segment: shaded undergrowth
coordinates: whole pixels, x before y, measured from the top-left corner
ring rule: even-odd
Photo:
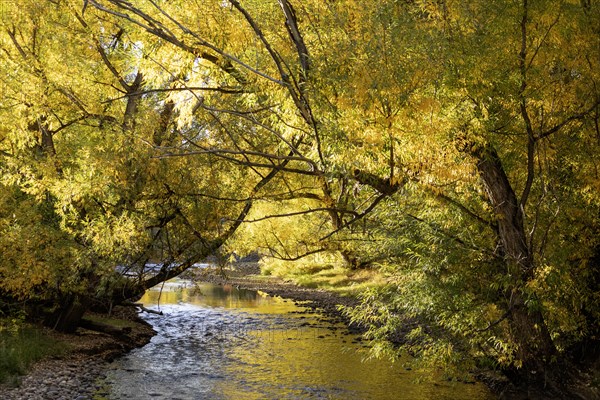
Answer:
[[[40,329],[33,326],[16,326],[10,322],[0,321],[0,384],[18,385],[19,380],[19,376],[25,374],[30,366],[36,361],[46,357],[64,355],[69,349],[68,344],[59,341],[47,335]]]

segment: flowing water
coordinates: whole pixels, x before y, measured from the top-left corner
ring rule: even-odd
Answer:
[[[392,363],[384,360],[364,360],[366,353],[359,337],[348,333],[343,325],[332,323],[322,316],[296,305],[291,301],[269,296],[259,292],[209,284],[193,285],[188,281],[176,280],[166,284],[162,291],[158,288],[148,291],[141,301],[148,307],[162,310],[165,315],[144,314],[144,318],[155,327],[157,334],[148,345],[134,351],[113,363],[108,373],[103,391],[109,393],[96,398],[122,399],[387,399],[491,399],[489,392],[481,385],[446,383],[416,383],[423,376],[403,368],[401,362]]]

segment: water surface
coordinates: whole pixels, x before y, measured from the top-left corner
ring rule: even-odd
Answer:
[[[148,345],[134,351],[113,363],[105,382],[109,399],[395,399],[493,399],[483,385],[460,384],[443,382],[431,383],[415,383],[420,377],[416,372],[404,370],[401,362],[393,363],[386,360],[365,360],[366,351],[358,336],[347,333],[343,325],[334,323],[290,301],[253,291],[209,284],[192,285],[189,281],[175,280],[147,292],[141,301],[149,308],[162,310],[165,315],[143,314],[144,318],[153,325],[157,333]]]

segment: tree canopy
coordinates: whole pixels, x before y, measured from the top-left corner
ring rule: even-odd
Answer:
[[[225,245],[238,252],[260,250],[264,256],[300,265],[312,256],[351,268],[374,268],[386,273],[388,284],[364,293],[362,305],[350,312],[355,320],[371,325],[368,334],[379,343],[375,350],[397,351],[384,344],[389,333],[415,316],[427,324],[411,332],[410,350],[428,361],[461,364],[465,360],[490,360],[514,379],[543,380],[573,350],[597,338],[600,307],[600,151],[600,5],[591,1],[324,1],[174,1],[66,0],[5,4],[0,33],[2,95],[0,99],[0,249],[0,297],[6,305],[24,301],[48,306],[52,323],[68,327],[74,309],[83,312],[91,303],[119,302],[179,273]],[[149,275],[143,268],[150,261],[162,265],[157,275]]]

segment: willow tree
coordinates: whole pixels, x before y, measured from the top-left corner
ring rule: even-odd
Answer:
[[[161,47],[196,57],[199,64],[216,62],[259,102],[270,105],[269,110],[258,108],[244,115],[251,126],[265,128],[261,115],[271,115],[272,147],[256,149],[252,129],[231,148],[224,145],[209,150],[235,164],[258,168],[286,159],[283,182],[311,181],[308,197],[322,205],[313,209],[330,219],[328,238],[353,235],[349,228],[358,220],[368,219],[387,247],[387,269],[394,271],[381,319],[391,324],[399,311],[426,316],[432,323],[508,368],[529,379],[537,379],[570,345],[592,335],[597,307],[591,276],[596,276],[598,199],[595,193],[598,134],[598,8],[590,2],[500,2],[334,2],[207,2],[192,5],[179,3],[104,1],[89,1],[98,11],[140,31],[140,41],[161,39]],[[211,109],[212,105],[203,102],[193,111]],[[570,315],[570,325],[559,322],[564,315]],[[358,311],[357,319],[373,317]]]
[[[411,191],[391,199],[400,210],[391,210],[400,221],[387,221],[387,233],[401,237],[392,244],[406,258],[398,272],[398,284],[384,295],[393,306],[383,308],[382,318],[393,324],[396,317],[387,311],[401,308],[414,315],[428,315],[433,326],[454,337],[459,337],[477,353],[493,357],[514,378],[542,382],[558,380],[560,374],[542,373],[574,343],[596,334],[596,317],[590,312],[597,304],[597,262],[598,197],[591,195],[596,184],[597,146],[598,94],[597,90],[598,50],[597,11],[575,4],[562,3],[524,4],[444,4],[434,8],[414,10],[435,43],[426,49],[438,74],[431,83],[416,91],[402,111],[402,124],[414,124],[398,136]],[[439,343],[437,353],[422,351],[426,355],[454,357],[452,340]],[[426,343],[426,332],[414,332]],[[365,311],[374,311],[367,301]]]
[[[241,132],[252,130],[257,146],[268,146],[273,133],[244,118],[240,109],[262,106],[254,94],[243,93],[238,82],[243,79],[230,64],[216,56],[205,63],[197,63],[197,57],[163,48],[159,39],[142,41],[138,31],[122,26],[121,20],[83,12],[79,1],[4,3],[0,34],[3,71],[0,110],[1,225],[0,298],[4,307],[27,304],[32,314],[45,317],[48,324],[62,330],[74,330],[83,313],[91,306],[109,306],[141,294],[147,288],[175,276],[217,250],[240,224],[255,199],[288,161],[283,159],[258,170],[234,163],[210,150],[213,146],[235,149]],[[149,272],[144,266],[150,262],[159,264],[159,270]],[[183,159],[176,152],[195,152],[194,157]],[[162,59],[169,59],[169,69],[163,65]]]
[[[429,332],[415,329],[415,350],[438,361],[445,357],[456,360],[456,339],[475,354],[494,359],[515,381],[542,383],[561,380],[555,362],[573,346],[597,334],[598,228],[597,166],[599,93],[597,88],[599,52],[598,5],[575,2],[512,2],[463,4],[445,1],[426,3],[416,2],[356,5],[336,11],[335,18],[347,15],[340,43],[328,41],[327,75],[331,82],[351,76],[349,83],[329,86],[336,116],[348,115],[348,120],[332,119],[342,133],[343,156],[356,165],[355,179],[368,171],[389,182],[381,188],[366,180],[362,180],[382,193],[392,192],[397,181],[403,187],[378,211],[379,230],[391,258],[385,267],[393,271],[393,284],[381,292],[382,300],[373,304],[373,293],[366,294],[363,310],[354,312],[357,319],[367,322],[376,321],[371,332],[376,338],[403,322],[401,315],[424,316],[438,337],[452,337],[436,341],[431,352]],[[352,64],[337,63],[332,50],[352,54]]]

